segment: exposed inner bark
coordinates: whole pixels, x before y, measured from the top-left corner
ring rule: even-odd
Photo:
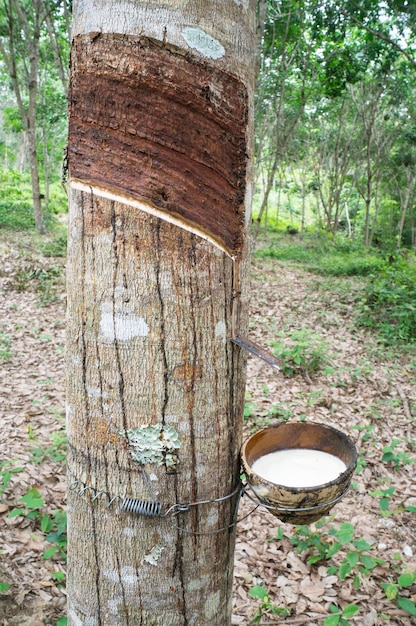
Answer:
[[[130,36],[102,35],[95,38],[84,36],[75,38],[72,51],[72,75],[70,91],[69,162],[71,177],[140,199],[201,229],[234,253],[241,249],[244,224],[244,203],[247,154],[245,150],[248,109],[247,93],[241,82],[223,71],[213,69],[211,64],[160,46],[144,38]]]

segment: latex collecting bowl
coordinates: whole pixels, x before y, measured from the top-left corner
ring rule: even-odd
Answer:
[[[261,430],[249,437],[242,446],[241,459],[247,482],[247,487],[255,498],[269,509],[271,513],[283,521],[295,524],[309,524],[326,515],[348,490],[357,462],[357,453],[353,441],[342,432],[330,426],[311,422],[289,422]],[[252,466],[260,457],[278,451],[300,449],[314,450],[328,453],[340,459],[347,468],[334,479],[319,485],[311,486],[293,487],[271,482],[253,471]]]

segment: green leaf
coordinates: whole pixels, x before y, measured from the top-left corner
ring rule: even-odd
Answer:
[[[0,592],[6,591],[10,588],[10,584],[5,582],[0,582]]]
[[[399,576],[397,583],[398,582],[399,587],[408,587],[412,585],[415,582],[416,578],[416,573],[404,573]]]
[[[414,601],[407,598],[399,598],[397,602],[399,607],[410,614],[416,616],[416,608],[415,603]]]
[[[50,532],[45,537],[48,542],[52,543],[61,544],[59,543],[66,544],[66,535],[63,534],[58,532]]]
[[[348,552],[345,558],[346,558],[347,562],[353,567],[358,563],[359,557],[360,556],[358,552],[354,551],[350,552]]]
[[[332,615],[327,617],[326,617],[324,621],[324,626],[336,626],[339,624],[340,620],[340,616],[338,615]]]
[[[46,549],[43,555],[43,559],[46,559],[44,560],[51,558],[58,550],[58,548],[56,547],[53,547]]]
[[[416,513],[416,506],[410,505],[405,507],[407,511],[411,512]]]
[[[28,512],[25,512],[25,515],[27,519],[37,519],[39,516],[40,515],[39,510],[38,508],[34,508]]]
[[[368,570],[370,570],[377,566],[378,561],[377,559],[369,555],[362,555],[361,557],[361,561],[364,567]]]
[[[352,524],[348,523],[343,523],[340,527],[336,534],[338,538],[342,545],[344,545],[352,540],[354,536],[354,527]]]
[[[355,540],[354,539],[353,544],[359,552],[360,551],[370,550],[372,546],[371,545],[370,543],[365,540],[366,539],[360,538],[362,539]]]
[[[67,617],[63,616],[59,618],[56,624],[56,626],[67,626],[68,622],[67,621]]]
[[[256,598],[260,599],[264,601],[268,596],[267,590],[262,586],[253,586],[249,591],[249,595]]]
[[[61,581],[65,580],[65,573],[61,571],[57,571],[52,573],[52,577],[58,581]]]
[[[354,615],[360,610],[359,606],[354,604],[350,604],[345,607],[342,612],[342,616],[348,618],[352,617]]]
[[[381,586],[383,589],[386,595],[387,599],[392,600],[396,599],[398,594],[398,585],[394,584],[386,583],[382,583]]]
[[[24,511],[23,510],[18,508],[14,508],[8,515],[7,517],[9,518],[13,518],[20,515],[24,515]]]
[[[328,551],[326,555],[326,558],[329,559],[333,556],[340,550],[342,546],[340,542],[334,542],[334,543]]]
[[[28,509],[37,509],[42,507],[45,503],[39,492],[33,488],[25,495],[21,497],[19,501],[24,502],[24,503]]]
[[[387,511],[389,507],[390,501],[388,498],[381,498],[380,501],[379,505],[381,510],[383,511]]]
[[[322,556],[320,555],[315,555],[313,556],[308,558],[307,563],[311,565],[316,563],[322,560]]]
[[[339,569],[339,576],[340,580],[345,580],[346,577],[351,573],[352,569],[352,568],[348,562],[344,560]]]
[[[53,525],[53,521],[50,519],[48,515],[43,515],[41,519],[41,529],[43,533],[47,533],[48,532],[52,529]]]

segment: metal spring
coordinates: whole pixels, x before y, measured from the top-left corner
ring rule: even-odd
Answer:
[[[162,507],[162,503],[157,501],[144,500],[132,498],[124,498],[120,510],[139,515],[156,516],[161,516]]]

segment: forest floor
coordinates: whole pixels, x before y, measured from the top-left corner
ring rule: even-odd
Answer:
[[[259,429],[286,420],[306,419],[335,426],[352,437],[359,451],[359,466],[350,491],[323,521],[304,528],[284,523],[260,507],[238,524],[235,560],[235,583],[232,624],[282,624],[321,625],[336,605],[346,623],[368,626],[416,624],[416,617],[406,611],[416,598],[416,586],[407,573],[416,571],[416,425],[415,354],[384,349],[366,330],[357,330],[353,322],[360,285],[357,280],[321,278],[280,262],[254,259],[252,269],[252,288],[250,318],[250,338],[264,346],[283,337],[294,339],[298,330],[319,355],[320,366],[287,377],[250,355],[248,369],[245,436]],[[63,353],[65,325],[64,258],[43,256],[28,236],[0,233],[0,463],[0,582],[11,586],[0,593],[0,626],[55,626],[65,613],[65,589],[60,581],[66,568],[60,552],[44,552],[57,544],[45,541],[45,533],[59,531],[59,512],[65,508],[64,368]],[[238,517],[242,518],[253,509],[253,502],[243,496]],[[332,624],[341,623],[341,615],[333,614]],[[16,506],[22,513],[10,517]],[[360,607],[354,617],[352,605]],[[295,351],[291,342],[288,353]]]

